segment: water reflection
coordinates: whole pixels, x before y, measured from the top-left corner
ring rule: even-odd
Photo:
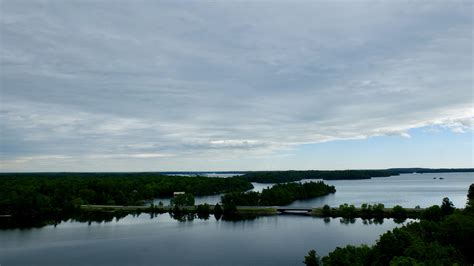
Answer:
[[[357,221],[356,220],[355,218],[340,218],[340,220],[339,220],[341,224],[353,224]]]
[[[91,226],[99,224],[119,223],[123,218],[134,219],[146,216],[151,220],[158,219],[167,214],[172,219],[179,222],[192,222],[196,220],[201,220],[203,221],[212,220],[217,222],[221,220],[228,222],[251,221],[265,216],[248,214],[226,213],[201,213],[191,212],[181,209],[177,209],[164,213],[154,212],[144,213],[136,212],[132,213],[120,212],[83,212],[72,217],[56,220],[48,224],[44,223],[36,224],[29,224],[23,221],[23,226],[19,226],[18,221],[11,221],[10,227],[0,223],[0,229],[13,229],[17,228],[21,229],[38,228],[49,225],[56,227],[64,223],[82,223]],[[320,217],[314,217],[312,218],[323,220],[324,224],[329,224],[334,220],[338,220],[340,224],[347,225],[353,224],[360,220],[363,225],[380,225],[384,223],[384,218],[375,218],[368,219],[356,218],[342,218]],[[295,217],[308,217],[308,214],[294,213],[282,213],[284,214],[273,215],[271,216],[286,217],[284,216]],[[386,219],[398,224],[404,223],[407,219],[406,218],[392,219]],[[414,219],[410,219],[409,220],[414,221]]]
[[[12,230],[0,231],[0,256],[4,265],[30,265],[39,262],[46,265],[102,265],[106,262],[115,265],[152,265],[158,263],[165,265],[301,265],[301,259],[309,249],[316,249],[322,256],[338,246],[365,244],[373,244],[379,235],[397,226],[391,219],[385,219],[383,224],[359,219],[349,220],[347,224],[341,223],[339,218],[319,218],[307,216],[286,215],[253,217],[215,216],[211,215],[206,219],[200,219],[197,215],[183,214],[177,216],[168,214],[146,213],[142,214],[94,216],[81,216],[81,222],[74,220],[63,221],[55,226],[46,226],[42,228],[30,230]]]
[[[362,219],[362,223],[365,225],[370,225],[375,224],[375,225],[379,224],[383,224],[384,220],[384,218],[373,218],[371,219]],[[406,221],[408,219],[403,219],[403,221],[399,219],[400,220],[394,219],[393,220],[394,222],[398,224],[400,224]]]

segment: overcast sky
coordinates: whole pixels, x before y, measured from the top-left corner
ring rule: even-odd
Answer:
[[[254,1],[219,1],[209,2],[167,1],[53,1],[1,0],[1,95],[0,118],[1,132],[0,171],[121,171],[319,169],[409,167],[473,167],[473,1],[319,1],[306,2]]]

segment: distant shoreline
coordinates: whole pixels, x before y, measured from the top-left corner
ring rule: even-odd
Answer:
[[[308,170],[254,170],[243,171],[241,170],[233,171],[56,171],[46,172],[42,171],[34,172],[31,171],[19,172],[8,171],[4,172],[0,172],[0,176],[2,174],[53,174],[76,173],[86,174],[93,173],[111,173],[109,174],[120,173],[130,174],[139,173],[152,173],[168,175],[181,174],[232,174],[260,173],[271,172],[305,172],[322,171],[327,172],[350,171],[392,171],[402,173],[446,173],[469,172],[474,172],[474,168],[425,168],[415,167],[413,168],[391,168],[379,169],[375,168],[359,169],[320,170],[316,169]]]

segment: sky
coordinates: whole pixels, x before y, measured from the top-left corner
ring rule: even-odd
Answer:
[[[393,167],[474,167],[473,157],[474,99],[473,90],[473,1],[148,1],[100,0],[72,1],[0,0],[0,61],[0,171],[189,171],[388,168]]]

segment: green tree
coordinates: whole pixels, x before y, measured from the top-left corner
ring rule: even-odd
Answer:
[[[173,206],[194,206],[195,200],[193,195],[189,193],[187,193],[183,194],[175,195],[170,201],[170,205]]]
[[[441,218],[441,210],[439,206],[438,205],[434,205],[430,207],[425,209],[422,214],[421,217],[423,219],[431,221],[439,221]]]
[[[450,201],[448,197],[444,197],[442,202],[441,209],[441,215],[445,216],[453,213],[455,208],[454,209],[454,204]]]
[[[397,205],[392,208],[392,216],[395,218],[406,218],[407,212],[402,206],[398,205]]]
[[[322,265],[353,266],[361,266],[369,264],[369,255],[371,250],[368,246],[364,245],[357,247],[349,245],[343,248],[339,247],[322,259]]]
[[[214,208],[214,213],[217,214],[222,214],[223,212],[222,208],[219,203],[216,203],[215,207]]]
[[[466,210],[470,211],[474,211],[474,183],[470,185],[468,192],[466,208]]]
[[[390,266],[422,266],[426,264],[421,263],[415,259],[414,259],[410,257],[393,257],[395,258],[390,261]]]
[[[197,214],[199,219],[203,219],[207,220],[209,218],[210,210],[210,206],[207,204],[201,204],[197,206],[196,211]]]
[[[392,208],[392,215],[396,223],[401,223],[405,221],[407,216],[407,211],[402,207],[398,205],[397,205]]]
[[[331,210],[330,206],[326,204],[326,205],[323,206],[322,210],[322,214],[324,217],[328,217],[331,216]]]
[[[366,203],[362,203],[364,204],[361,204],[361,216],[364,217],[370,217],[372,214],[372,205]]]
[[[315,250],[311,250],[307,253],[309,254],[305,256],[304,261],[305,265],[310,266],[319,266],[320,264],[320,258],[317,254]]]
[[[223,202],[223,209],[224,213],[234,213],[237,209],[237,207],[234,201],[226,201],[228,202]]]
[[[214,212],[214,216],[217,221],[220,220],[221,217],[223,213],[222,207],[218,204],[220,203],[216,203],[216,204],[213,211]]]
[[[375,217],[379,217],[379,218],[384,216],[384,208],[385,208],[384,204],[378,203],[380,204],[374,204],[374,206],[372,208],[372,215]]]
[[[348,218],[352,218],[356,216],[356,210],[354,205],[349,205],[346,203],[339,205],[339,214],[341,217]]]

